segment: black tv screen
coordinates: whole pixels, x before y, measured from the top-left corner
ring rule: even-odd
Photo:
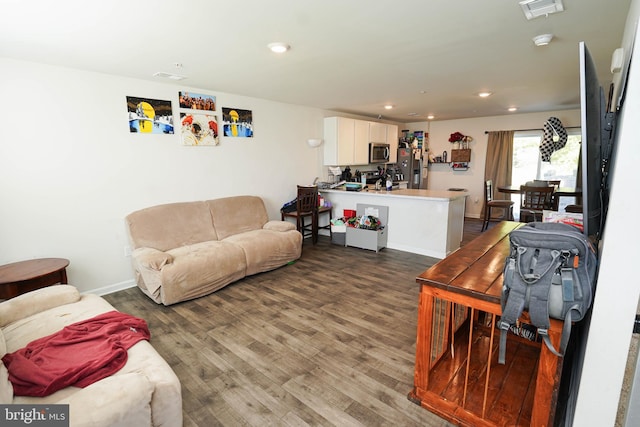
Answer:
[[[602,152],[603,142],[603,118],[606,112],[604,93],[598,79],[595,64],[584,42],[579,42],[580,67],[581,122],[582,143],[581,150],[582,194],[584,233],[596,241],[599,240],[602,231],[603,211],[603,156]]]

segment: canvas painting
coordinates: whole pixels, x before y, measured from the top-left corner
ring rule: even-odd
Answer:
[[[129,124],[129,129],[131,133],[174,134],[174,128],[171,101],[159,100],[144,98],[126,96],[127,104]]]
[[[180,112],[181,126],[181,134],[183,145],[200,146],[214,146],[219,144],[218,127],[217,120],[214,115],[184,113]]]
[[[224,136],[231,137],[253,137],[252,110],[245,110],[234,108],[230,108],[222,107],[223,119]]]
[[[179,91],[179,102],[180,108],[189,109],[211,111],[216,111],[216,97],[214,96],[189,92],[185,92]]]

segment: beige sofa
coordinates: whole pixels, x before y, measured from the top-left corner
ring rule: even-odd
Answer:
[[[131,213],[126,218],[126,224],[132,247],[132,260],[136,281],[141,290],[157,303],[168,305],[206,295],[246,276],[275,269],[299,258],[302,250],[302,237],[292,223],[269,219],[262,199],[254,196],[237,196],[213,200],[176,203],[154,206]]]
[[[117,372],[84,388],[69,386],[44,397],[15,396],[4,364],[0,362],[0,404],[68,404],[70,425],[74,427],[97,426],[156,426],[173,427],[182,425],[182,410],[181,387],[179,380],[168,364],[156,351],[147,340],[134,344],[128,351],[127,363]],[[73,323],[91,318],[114,309],[107,301],[97,295],[80,295],[75,287],[68,285],[56,285],[27,293],[0,303],[0,357],[24,347],[33,340],[52,334]]]

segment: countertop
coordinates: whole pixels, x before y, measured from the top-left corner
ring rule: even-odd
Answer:
[[[337,189],[319,189],[320,192],[328,193],[345,194],[345,193],[356,196],[361,195],[370,195],[383,197],[422,198],[436,200],[454,200],[468,196],[469,192],[461,191],[435,190],[421,189],[398,189],[390,191],[382,190],[367,189],[360,191],[348,191],[344,189],[335,188]]]

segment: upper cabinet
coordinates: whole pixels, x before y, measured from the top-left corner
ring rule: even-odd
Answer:
[[[396,163],[397,161],[398,143],[399,139],[398,132],[398,126],[394,125],[386,124],[386,141],[390,146],[390,150],[389,163]]]
[[[369,122],[369,142],[374,143],[387,143],[387,125],[381,123],[373,122]]]
[[[369,143],[390,143],[390,156],[389,163],[395,163],[397,159],[398,135],[398,126],[341,117],[326,117],[324,121],[324,165],[334,166],[355,165],[365,165],[369,163]]]
[[[351,163],[357,165],[368,164],[369,160],[369,127],[368,122],[357,120],[355,120],[355,124],[354,153],[354,161]]]
[[[353,164],[354,160],[355,130],[355,120],[341,117],[329,117],[324,119],[324,165],[344,165]]]

